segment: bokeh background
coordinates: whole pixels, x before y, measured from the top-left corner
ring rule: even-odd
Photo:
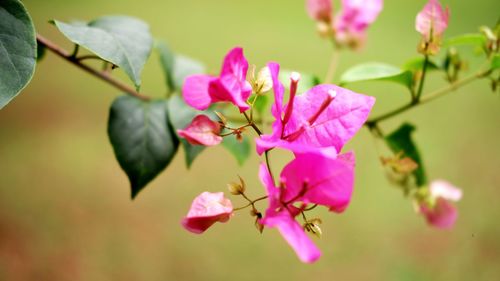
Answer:
[[[254,156],[242,167],[222,148],[207,149],[195,162],[190,172],[185,167],[182,154],[132,202],[127,179],[115,160],[106,132],[108,108],[118,91],[50,54],[38,66],[34,80],[19,97],[0,112],[0,280],[328,280],[500,280],[500,149],[497,144],[500,133],[500,96],[491,93],[487,81],[476,82],[444,98],[411,111],[383,124],[384,131],[392,130],[404,121],[411,121],[419,127],[416,135],[430,178],[445,178],[463,188],[465,196],[459,204],[460,216],[454,231],[442,231],[428,228],[423,219],[415,214],[409,201],[387,181],[380,166],[373,139],[364,128],[349,145],[357,154],[357,177],[353,201],[346,213],[341,216],[318,211],[323,220],[323,238],[316,241],[324,255],[315,265],[300,264],[293,252],[275,230],[267,230],[261,236],[254,228],[252,219],[245,211],[237,214],[230,223],[217,225],[201,236],[189,234],[179,224],[194,197],[202,191],[225,190],[225,184],[240,174],[247,180],[251,195],[259,196],[264,192],[257,180],[258,158]],[[204,61],[211,72],[217,72],[224,53],[235,45],[243,46],[250,62],[261,66],[269,60],[278,61],[286,68],[324,75],[331,52],[330,45],[316,35],[314,23],[305,15],[304,1],[164,0],[94,0],[78,1],[56,0],[25,0],[25,4],[31,13],[39,32],[70,50],[71,46],[47,21],[53,18],[66,21],[77,19],[89,20],[105,14],[123,14],[136,16],[150,23],[154,35],[167,41],[174,50]],[[380,61],[398,65],[415,56],[419,36],[414,30],[414,18],[426,1],[386,0],[384,10],[375,24],[370,28],[366,48],[359,53],[342,53],[338,73],[357,63],[368,61]],[[499,15],[499,0],[442,1],[451,7],[451,21],[446,37],[476,31],[480,25],[494,25]],[[374,113],[380,113],[406,102],[408,96],[403,87],[386,83],[361,83],[350,88],[378,97]],[[143,74],[143,90],[161,97],[166,89],[157,59],[153,54]],[[460,48],[473,70],[479,61],[471,48]],[[439,74],[432,74],[425,88],[434,89],[444,84]],[[274,157],[275,166],[284,160]],[[235,198],[235,206],[244,203]]]

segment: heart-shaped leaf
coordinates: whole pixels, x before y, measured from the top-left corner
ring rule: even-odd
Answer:
[[[404,70],[394,66],[382,63],[366,63],[352,67],[342,74],[341,79],[341,85],[357,82],[366,81],[388,81],[398,83],[403,85],[410,89],[412,87],[413,79],[412,73],[410,71]]]
[[[450,38],[444,41],[443,45],[444,47],[448,47],[462,45],[470,45],[474,46],[483,47],[486,43],[486,39],[484,35],[479,33],[475,33],[473,34],[465,34]]]
[[[173,158],[178,148],[178,140],[174,135],[169,124],[168,103],[164,100],[146,102],[130,96],[120,96],[112,103],[108,124],[108,134],[117,159],[121,167],[127,174],[131,184],[132,198],[162,171],[166,168]]]
[[[197,74],[201,74],[205,73],[205,66],[200,62],[189,57],[178,54],[174,54],[165,42],[159,40],[156,44],[156,48],[160,56],[160,61],[162,66],[166,81],[168,87],[170,91],[175,92],[179,92],[182,90],[182,86],[186,77],[192,75]]]
[[[30,81],[34,73],[37,55],[37,48],[35,30],[31,19],[27,11],[21,2],[17,0],[1,0],[0,3],[0,110],[19,94]]]
[[[247,136],[241,135],[242,139],[240,140],[237,139],[236,136],[229,136],[225,137],[222,143],[223,147],[231,153],[235,158],[241,167],[250,156],[251,150],[251,145],[249,140]]]
[[[59,30],[72,42],[85,48],[92,52],[101,58],[114,64],[122,68],[134,83],[137,89],[141,84],[141,80],[140,76],[143,68],[151,52],[153,44],[153,40],[149,30],[149,26],[141,20],[132,17],[124,16],[103,16],[86,24],[79,22],[69,24],[55,20],[54,23]]]

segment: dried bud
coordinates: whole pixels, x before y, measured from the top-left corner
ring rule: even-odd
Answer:
[[[258,216],[255,222],[255,226],[256,228],[259,232],[260,233],[262,234],[264,229],[264,225],[260,223],[260,219]]]
[[[322,220],[318,218],[313,218],[315,219],[308,220],[303,226],[305,231],[310,232],[317,236],[319,238],[321,238],[322,232],[322,231],[319,225],[320,224],[322,223]]]
[[[382,157],[381,160],[382,164],[390,168],[395,172],[399,174],[406,175],[408,175],[415,171],[418,167],[418,164],[412,159],[408,157],[402,157],[402,153],[399,153],[393,157],[387,157],[389,158]]]
[[[246,185],[243,179],[239,176],[238,175],[240,183],[236,183],[232,182],[227,184],[228,189],[231,194],[235,195],[239,195],[244,193],[246,189]]]

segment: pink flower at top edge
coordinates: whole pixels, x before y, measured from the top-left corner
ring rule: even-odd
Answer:
[[[375,101],[373,97],[362,95],[334,85],[318,85],[301,95],[296,95],[295,91],[291,91],[288,104],[283,106],[284,87],[278,79],[279,71],[279,64],[269,62],[268,66],[272,75],[275,102],[272,108],[272,113],[275,119],[272,134],[262,136],[256,139],[257,152],[261,154],[266,150],[276,147],[288,149],[296,153],[309,151],[318,148],[333,147],[339,152],[346,142],[352,138],[365,122]],[[292,89],[296,89],[293,84],[299,81],[291,79]]]
[[[232,214],[233,208],[231,201],[229,199],[225,198],[223,192],[212,193],[208,192],[204,192],[195,198],[187,215],[182,221],[182,224],[185,229],[193,233],[200,234],[205,231],[216,222],[227,222]]]
[[[252,91],[250,83],[246,81],[246,77],[248,68],[248,63],[243,54],[243,49],[238,47],[233,49],[225,56],[220,75],[218,77],[207,75],[193,75],[186,78],[182,91],[184,99],[188,105],[199,110],[206,110],[212,103],[219,102],[230,102],[239,108],[241,113],[249,109],[249,105],[246,102]]]
[[[192,121],[186,128],[181,130],[176,130],[179,136],[186,139],[190,144],[197,145],[212,146],[217,145],[222,142],[222,138],[223,137],[219,136],[220,132],[220,126],[218,122],[213,121],[205,115],[197,115]]]
[[[342,0],[342,9],[336,16],[333,25],[335,32],[336,41],[341,44],[351,45],[355,47],[363,44],[365,39],[365,32],[369,25],[375,21],[383,7],[383,0]]]
[[[431,203],[425,202],[420,203],[420,211],[425,217],[429,224],[437,228],[448,229],[453,227],[458,217],[458,212],[451,202],[460,200],[462,196],[462,191],[458,188],[443,180],[436,180],[431,183],[429,189]]]
[[[449,16],[449,12],[448,8],[444,9],[438,0],[429,0],[422,10],[417,14],[416,21],[416,30],[421,33],[427,42],[434,41],[434,38],[439,37],[444,33],[448,26]]]
[[[332,12],[332,0],[306,0],[306,9],[310,17],[315,20],[328,23],[331,22]]]
[[[321,253],[305,232],[303,228],[295,219],[308,204],[316,204],[328,207],[330,211],[341,212],[348,206],[352,193],[354,178],[354,156],[349,153],[343,157],[336,157],[336,153],[333,148],[299,154],[284,168],[280,176],[280,187],[276,187],[265,164],[261,164],[259,176],[263,184],[266,188],[269,200],[269,206],[261,223],[269,227],[276,227],[284,238],[294,250],[301,261],[311,263],[319,259]],[[296,207],[295,203],[302,203],[301,207]]]

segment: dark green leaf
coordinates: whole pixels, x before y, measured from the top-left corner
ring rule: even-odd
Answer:
[[[425,58],[421,57],[420,57],[409,60],[405,63],[403,67],[404,70],[408,70],[412,72],[420,71],[423,69]],[[427,71],[439,70],[439,65],[430,59],[428,61],[427,68],[426,72]]]
[[[175,89],[173,78],[171,74],[173,69],[174,61],[174,54],[167,44],[163,41],[160,40],[155,43],[155,49],[157,50],[164,75],[166,84],[169,90],[172,91]]]
[[[132,80],[138,89],[141,83],[140,75],[145,64],[151,52],[153,44],[153,40],[149,30],[149,26],[141,20],[132,17],[124,16],[105,16],[97,19],[86,24],[79,22],[69,24],[55,20],[54,23],[59,30],[70,40],[76,44],[86,48],[101,58],[114,64],[122,68],[125,72]]]
[[[491,64],[491,69],[493,70],[500,69],[500,56],[499,54],[495,54],[492,59]]]
[[[168,88],[172,91],[180,92],[185,79],[188,75],[201,74],[205,73],[205,66],[201,62],[179,54],[174,54],[165,42],[160,41],[156,43],[156,48],[158,51],[160,56],[160,60],[163,70]]]
[[[427,180],[422,160],[419,152],[415,144],[412,139],[411,133],[416,129],[412,124],[405,123],[395,131],[390,134],[385,138],[388,145],[391,150],[396,154],[401,153],[405,156],[410,158],[418,164],[418,168],[413,172],[417,185],[420,186],[427,184]]]
[[[187,105],[182,98],[178,95],[173,95],[169,101],[169,119],[172,126],[174,128],[175,132],[180,129],[183,129],[189,125],[194,117],[199,114],[208,114],[206,113],[197,111]],[[187,167],[190,168],[195,159],[205,148],[205,146],[199,145],[193,145],[189,143],[183,138],[178,137],[177,133],[175,133],[177,138],[179,139],[184,149],[185,153],[185,159]],[[209,113],[208,116],[213,117]]]
[[[311,88],[321,83],[318,77],[311,74],[303,73],[299,73],[301,74],[301,78],[298,85],[297,92],[299,93],[303,93],[310,89]],[[289,90],[290,84],[290,76],[293,71],[284,69],[280,70],[279,77],[279,79],[283,84],[286,89]]]
[[[167,104],[165,100],[146,102],[130,96],[120,96],[112,103],[108,124],[108,134],[117,159],[121,167],[127,174],[131,184],[132,194],[132,198],[162,171],[166,168],[173,158],[178,148],[178,141],[175,137],[169,124]]]
[[[462,45],[470,45],[475,46],[482,47],[486,44],[486,39],[484,35],[478,33],[476,34],[465,34],[450,38],[444,41],[443,45],[444,47],[448,47]]]
[[[17,0],[0,0],[0,110],[19,94],[30,81],[34,73],[37,55],[36,38],[34,27],[31,19],[27,11],[21,2]]]
[[[352,67],[342,74],[341,79],[341,85],[357,82],[366,81],[388,81],[398,83],[403,85],[409,88],[411,88],[413,81],[413,77],[411,72],[391,65],[380,63],[365,63]]]
[[[45,56],[46,52],[46,47],[43,45],[38,44],[37,47],[37,62],[41,61]]]
[[[249,140],[247,136],[242,135],[242,141],[236,140],[236,136],[232,136],[224,137],[222,144],[236,159],[239,165],[242,166],[249,157],[250,155],[251,149],[251,145]]]

